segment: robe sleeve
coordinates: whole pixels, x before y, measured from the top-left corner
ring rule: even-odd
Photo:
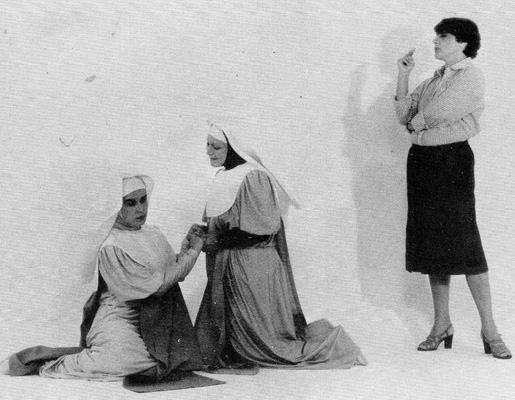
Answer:
[[[171,287],[179,282],[182,282],[190,272],[195,264],[197,259],[199,255],[199,252],[193,249],[188,250],[180,253],[174,261],[169,270],[165,271],[163,283],[162,284],[155,293],[158,296],[162,295],[168,291]]]
[[[186,251],[181,253],[177,256],[177,260],[175,266],[176,271],[173,279],[174,283],[182,282],[191,271],[195,264],[199,255],[199,252],[193,249],[189,249]]]
[[[272,183],[266,172],[259,170],[253,170],[246,175],[233,206],[234,218],[229,229],[234,228],[238,228],[243,231],[256,235],[269,235],[277,232],[281,226],[281,217],[279,205],[277,201]]]
[[[99,270],[109,289],[122,301],[126,301],[146,298],[156,292],[162,286],[164,279],[164,273],[150,266],[145,266],[138,263],[131,259],[129,255],[118,247],[113,245],[106,245],[100,250],[98,258],[98,264]]]

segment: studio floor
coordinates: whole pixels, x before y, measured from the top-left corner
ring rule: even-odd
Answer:
[[[53,399],[110,399],[185,399],[232,399],[251,400],[278,399],[282,400],[343,399],[395,399],[440,400],[455,399],[490,400],[515,398],[515,360],[498,360],[483,353],[482,343],[467,321],[456,321],[454,325],[456,332],[452,349],[447,350],[442,347],[436,352],[419,352],[415,350],[421,333],[405,328],[406,322],[389,313],[376,313],[349,321],[347,330],[360,346],[368,358],[369,365],[365,367],[355,367],[349,370],[300,371],[263,369],[256,376],[208,375],[227,382],[221,385],[202,388],[140,394],[123,389],[121,382],[111,382],[103,383],[86,381],[45,379],[38,376],[18,377],[0,376],[0,399]],[[515,343],[509,339],[515,337],[506,325],[503,336],[513,350]],[[5,347],[1,351],[1,357],[8,355]]]

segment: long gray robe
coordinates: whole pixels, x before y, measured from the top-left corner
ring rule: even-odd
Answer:
[[[206,258],[208,282],[195,325],[204,363],[214,369],[230,366],[232,362],[247,361],[265,367],[313,369],[338,369],[349,368],[356,364],[360,350],[340,326],[334,326],[324,319],[306,325],[295,287],[280,210],[273,192],[274,188],[266,172],[256,169],[246,174],[231,208],[222,214],[207,219],[208,231],[219,239],[217,249],[208,250]],[[230,235],[231,231],[240,234]]]

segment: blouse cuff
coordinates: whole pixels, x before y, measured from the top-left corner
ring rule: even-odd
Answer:
[[[411,124],[415,132],[420,132],[420,131],[429,129],[426,123],[424,116],[422,112],[420,112],[415,115],[415,117],[411,120]]]

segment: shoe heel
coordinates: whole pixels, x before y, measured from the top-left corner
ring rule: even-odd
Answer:
[[[447,349],[452,349],[453,335],[450,335],[444,339],[444,348]]]
[[[492,352],[490,344],[484,340],[483,339],[484,350],[485,354],[491,354]]]

